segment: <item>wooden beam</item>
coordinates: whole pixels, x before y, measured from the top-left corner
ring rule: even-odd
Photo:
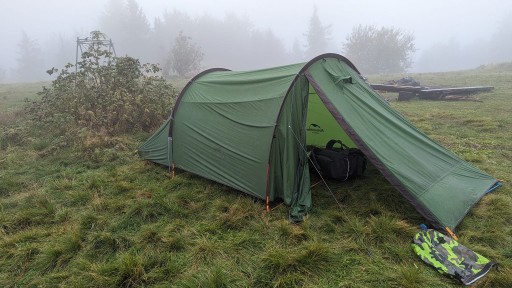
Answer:
[[[476,86],[472,87],[468,87],[446,88],[441,88],[431,89],[429,88],[421,90],[420,93],[438,93],[454,95],[467,94],[483,92],[488,92],[494,89],[494,87],[492,86]]]
[[[445,88],[432,88],[420,86],[400,86],[396,85],[376,84],[369,84],[375,90],[390,92],[405,92],[414,93],[418,95],[456,95],[476,93],[483,92],[489,92],[495,88],[492,86],[479,86],[467,87]]]

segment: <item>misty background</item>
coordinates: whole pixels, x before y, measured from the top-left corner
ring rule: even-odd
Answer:
[[[248,70],[307,61],[315,56],[326,52],[343,53],[343,45],[353,28],[359,25],[374,25],[378,27],[391,27],[413,35],[416,50],[411,57],[412,63],[409,72],[435,72],[476,68],[482,65],[512,61],[512,1],[501,0],[479,1],[446,0],[414,1],[392,0],[341,1],[313,0],[300,1],[282,0],[239,1],[233,0],[200,1],[186,0],[90,0],[86,1],[58,0],[35,1],[29,0],[0,0],[0,82],[33,81],[52,79],[44,72],[51,67],[61,68],[67,63],[75,63],[77,37],[86,38],[93,29],[104,32],[114,43],[117,56],[128,55],[139,59],[143,62],[158,63],[165,68],[170,52],[180,32],[199,48],[203,54],[200,70],[213,67],[222,67],[234,70]],[[316,29],[311,28],[315,19]]]

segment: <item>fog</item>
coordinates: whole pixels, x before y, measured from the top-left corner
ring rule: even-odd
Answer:
[[[379,27],[393,27],[414,35],[414,42],[417,50],[412,56],[411,72],[445,71],[475,68],[481,65],[512,61],[512,1],[501,0],[479,1],[433,0],[429,1],[381,0],[352,1],[276,0],[242,1],[238,0],[90,0],[86,1],[60,0],[35,1],[31,0],[0,0],[0,82],[47,80],[48,76],[43,72],[51,67],[61,68],[67,62],[75,63],[76,39],[89,36],[90,31],[99,30],[107,34],[113,41],[118,56],[128,55],[147,62],[164,64],[176,37],[181,31],[200,47],[204,55],[201,68],[223,67],[235,70],[246,70],[306,61],[313,57],[307,46],[307,35],[314,9],[327,34],[327,44],[315,53],[332,52],[342,54],[342,44],[355,25],[375,25]],[[29,67],[23,67],[28,58],[30,63]]]

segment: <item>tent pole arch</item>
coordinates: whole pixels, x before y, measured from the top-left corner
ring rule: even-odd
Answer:
[[[296,85],[304,85],[309,86],[305,77],[305,73],[312,64],[327,58],[332,58],[344,63],[359,74],[357,68],[346,58],[338,54],[332,53],[327,53],[318,56],[306,63],[296,74],[286,92],[278,112],[274,120],[275,124],[273,134],[274,140],[278,137],[277,129],[282,125],[283,113],[284,109],[288,110],[288,103],[304,102],[306,109],[309,88],[296,88]],[[296,139],[299,152],[297,152],[297,166],[294,175],[295,179],[293,183],[295,188],[291,189],[293,194],[290,200],[290,218],[293,221],[300,221],[302,218],[302,214],[307,213],[309,203],[311,202],[311,197],[310,192],[304,190],[309,188],[309,177],[304,174],[308,166],[308,158],[300,155],[305,147],[301,147],[306,143],[301,143],[301,139]],[[274,149],[280,149],[281,152],[289,151],[290,147],[281,144],[278,148],[275,140],[270,143],[268,149],[268,167],[272,170],[277,169],[272,163],[279,160],[273,159],[275,151],[271,151]],[[269,179],[273,174],[267,173],[265,194],[266,204],[268,205],[269,199],[275,195],[269,195],[270,191],[269,185],[274,182]],[[297,117],[305,122],[294,128],[300,128],[300,125],[305,124],[307,114],[307,110],[302,112],[302,117],[296,116],[289,116],[290,119]],[[295,96],[307,98],[302,100],[289,98]],[[295,133],[290,125],[285,125],[296,137]],[[283,178],[291,179],[284,177],[285,173],[281,170]],[[296,95],[297,89],[299,89],[299,95]],[[294,163],[295,160],[288,159]]]
[[[305,76],[305,73],[309,67],[318,61],[322,59],[329,58],[334,58],[346,63],[348,65],[355,71],[360,75],[360,73],[350,60],[343,56],[339,54],[333,53],[325,53],[314,58],[306,63],[303,68],[299,71],[293,80],[287,91],[283,100],[283,103],[285,103],[292,89],[295,85],[297,81],[301,76]],[[276,117],[275,122],[276,124],[281,116],[283,109],[283,105],[281,105],[280,109]],[[274,128],[274,135],[277,128],[277,124]],[[272,148],[272,145],[269,146],[269,152]],[[270,161],[270,152],[269,154],[269,163]]]
[[[213,72],[224,71],[231,71],[231,70],[224,68],[211,68],[201,72],[192,78],[181,91],[172,110],[171,117],[170,116],[171,122],[169,127],[168,136],[168,137],[172,138],[173,126],[173,121],[176,113],[179,107],[179,105],[183,96],[184,96],[188,89],[193,83],[195,81],[205,75]]]

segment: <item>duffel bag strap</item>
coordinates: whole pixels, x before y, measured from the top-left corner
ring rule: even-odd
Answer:
[[[350,148],[341,142],[343,141],[339,140],[331,139],[326,145],[326,149],[329,150],[333,150],[334,145],[337,143],[339,143],[341,147],[341,150],[348,149]]]

